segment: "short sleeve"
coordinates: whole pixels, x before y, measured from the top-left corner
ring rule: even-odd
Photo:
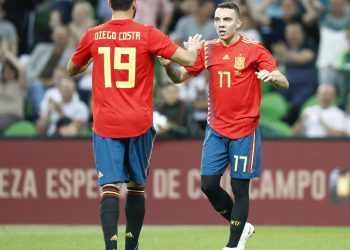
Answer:
[[[256,61],[258,70],[267,70],[271,72],[278,69],[277,68],[276,63],[273,57],[269,51],[260,44],[257,45],[256,57],[257,55]]]
[[[148,27],[150,27],[149,40],[149,48],[151,53],[154,54],[161,56],[167,59],[171,58],[179,46],[173,42],[169,37],[151,26]]]
[[[84,33],[84,34],[80,40],[78,47],[74,53],[72,57],[72,61],[77,65],[79,66],[83,66],[87,64],[91,57],[89,41],[88,36],[88,31]]]
[[[193,75],[196,76],[201,73],[204,69],[205,68],[204,57],[204,47],[202,47],[197,57],[196,63],[192,66],[185,67],[186,70]]]

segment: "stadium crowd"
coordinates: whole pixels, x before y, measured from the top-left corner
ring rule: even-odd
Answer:
[[[263,97],[261,105],[261,118],[260,125],[263,137],[275,136],[280,137],[303,136],[313,138],[338,137],[350,137],[350,6],[348,0],[235,0],[239,5],[243,22],[240,34],[263,43],[272,53],[284,74],[288,77],[290,88],[285,91],[272,90],[268,84],[261,82]],[[0,136],[33,135],[53,137],[91,136],[91,68],[84,74],[74,78],[67,77],[66,68],[69,60],[81,37],[87,29],[109,19],[111,14],[107,0],[0,0]],[[154,83],[154,125],[160,138],[186,138],[203,136],[206,125],[208,100],[207,75],[203,74],[189,80],[184,84],[172,85],[158,62],[156,69]],[[180,45],[195,33],[201,33],[206,41],[217,38],[212,18],[217,0],[143,0],[138,2],[136,21],[157,27]]]

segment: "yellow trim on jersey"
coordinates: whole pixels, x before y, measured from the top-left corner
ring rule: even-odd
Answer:
[[[254,130],[253,137],[252,152],[251,159],[250,172],[252,172],[254,164],[255,147],[256,135],[255,131]]]
[[[219,43],[220,41],[220,39],[213,39],[215,40],[206,41],[204,44],[204,65],[207,70],[209,57],[207,54],[208,49],[208,45],[213,44]]]
[[[255,44],[259,44],[261,42],[251,39],[252,38],[242,37],[242,42],[247,43]]]

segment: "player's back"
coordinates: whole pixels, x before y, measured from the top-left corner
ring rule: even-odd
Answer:
[[[152,104],[154,71],[154,55],[158,54],[167,58],[171,57],[177,48],[164,34],[150,26],[143,25],[128,19],[126,20],[112,20],[90,29],[87,33],[88,46],[90,51],[90,55],[93,59],[93,103],[94,131],[100,136],[118,138],[139,136],[152,126],[152,120],[153,108]]]

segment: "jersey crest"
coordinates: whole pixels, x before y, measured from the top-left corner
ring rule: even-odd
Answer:
[[[237,68],[235,69],[240,70],[244,69],[245,65],[245,57],[243,57],[240,53],[240,56],[236,57],[235,56],[234,64],[234,68]]]

